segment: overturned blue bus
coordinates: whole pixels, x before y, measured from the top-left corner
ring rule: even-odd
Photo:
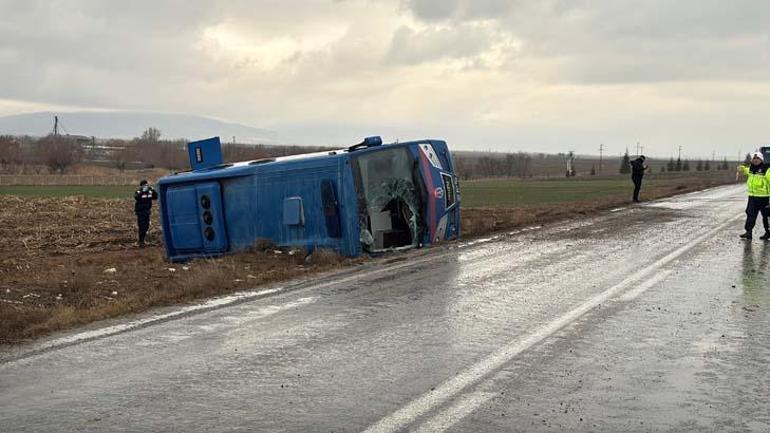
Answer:
[[[386,144],[378,137],[369,137],[361,143],[342,150],[223,164],[219,137],[188,143],[191,170],[163,177],[158,181],[164,242],[167,256],[173,261],[182,261],[196,257],[214,256],[251,247],[257,240],[269,240],[279,246],[330,249],[347,256],[419,247],[456,238],[460,232],[460,194],[451,156],[444,140],[425,140]]]

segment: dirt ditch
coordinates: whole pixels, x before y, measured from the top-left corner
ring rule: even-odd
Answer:
[[[198,260],[183,264],[171,264],[165,258],[159,237],[156,211],[147,248],[140,249],[135,244],[135,222],[130,201],[94,199],[79,197],[56,199],[28,199],[6,196],[0,217],[0,344],[21,342],[43,334],[102,319],[145,310],[150,307],[173,304],[223,294],[359,263],[364,260],[342,258],[330,252],[320,251],[308,256],[303,250],[272,249],[266,244],[241,253],[213,260]]]

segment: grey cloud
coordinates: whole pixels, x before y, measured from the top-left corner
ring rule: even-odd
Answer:
[[[508,14],[514,9],[519,2],[514,0],[405,0],[404,4],[417,18],[428,21],[445,20],[455,20],[462,21],[484,19],[492,19],[499,18]]]
[[[640,113],[656,113],[667,104],[666,117],[685,101],[690,124],[680,129],[683,140],[703,114],[735,120],[732,132],[741,131],[746,115],[739,118],[717,111],[739,109],[753,113],[760,134],[767,115],[770,69],[770,2],[699,0],[511,0],[294,0],[286,2],[271,0],[161,0],[121,1],[71,0],[0,1],[0,99],[86,107],[200,113],[261,125],[273,122],[330,124],[341,117],[350,123],[343,128],[328,127],[346,137],[355,125],[371,124],[358,132],[404,121],[404,130],[434,120],[436,131],[453,129],[468,140],[482,139],[489,124],[503,136],[531,134],[533,141],[544,138],[543,128],[554,142],[571,135],[571,115],[591,104],[590,115],[573,121],[587,123],[586,143],[613,124],[629,124],[614,130],[619,140],[635,128],[666,123],[663,117],[639,124]],[[235,41],[224,39],[220,48],[202,47],[204,31],[214,26]],[[270,70],[260,58],[272,42],[277,52]],[[646,89],[646,103],[627,102],[626,94]],[[483,109],[499,116],[480,126],[475,123]],[[364,97],[378,101],[363,110],[351,110]],[[475,69],[471,74],[457,73],[456,66]],[[521,114],[534,105],[540,114]],[[685,89],[674,95],[667,94],[673,88]],[[733,98],[728,108],[722,99]],[[523,122],[510,129],[510,122]]]
[[[714,0],[651,0],[643,1],[595,0],[587,1],[546,0],[538,2],[483,0],[459,0],[444,17],[455,26],[481,21],[493,21],[522,43],[520,57],[525,61],[557,65],[558,69],[544,75],[553,80],[580,83],[609,83],[693,80],[770,80],[769,36],[770,32],[770,2],[754,0],[737,0],[733,2]],[[424,0],[408,2],[414,15],[419,18],[441,9],[441,1]]]
[[[467,3],[462,11],[463,16],[467,19],[495,19],[507,16],[508,15],[517,8],[519,2],[512,0],[475,0]]]
[[[477,64],[481,67],[479,56],[499,44],[505,44],[505,36],[487,27],[477,27],[461,24],[453,28],[437,27],[432,27],[422,30],[416,30],[406,26],[401,27],[395,31],[387,61],[399,64],[421,64],[443,59],[463,60]],[[503,47],[508,49],[507,55],[513,55],[512,47]]]
[[[219,18],[218,10],[206,1],[180,1],[158,2],[41,1],[37,2],[4,2],[0,4],[0,13],[4,18],[0,28],[0,53],[0,65],[3,81],[8,84],[0,89],[0,97],[63,104],[110,107],[139,107],[152,104],[156,96],[177,85],[177,80],[203,79],[210,68],[197,53],[193,44],[208,21]],[[159,81],[163,82],[162,88],[152,84]]]
[[[412,11],[417,18],[429,21],[453,18],[457,13],[461,0],[405,0],[404,4],[406,8]]]
[[[656,38],[726,38],[761,33],[766,34],[770,20],[770,3],[756,0],[736,0],[728,2],[716,0],[696,0],[682,1],[650,0],[642,2],[614,1],[604,0],[599,2],[586,2],[579,10],[587,17],[586,24],[591,24],[601,35],[610,36]]]

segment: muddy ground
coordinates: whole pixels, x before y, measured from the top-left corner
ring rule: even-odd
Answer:
[[[153,227],[149,234],[149,245],[141,250],[135,244],[135,221],[130,200],[107,200],[82,197],[54,198],[23,198],[5,195],[0,213],[0,344],[18,343],[55,331],[98,320],[145,310],[151,307],[178,303],[253,288],[273,282],[310,275],[340,267],[357,265],[367,260],[342,258],[328,252],[318,252],[308,257],[305,251],[276,249],[266,245],[255,246],[252,250],[213,260],[198,260],[183,265],[169,263],[165,258],[159,235],[158,212],[153,213]],[[627,196],[595,201],[501,208],[463,208],[463,236],[473,236],[516,227],[587,215],[627,203]],[[704,188],[725,182],[717,179],[703,179],[702,183],[673,184],[646,190],[644,196],[651,199]]]
[[[198,260],[182,265],[169,263],[165,258],[158,230],[159,224],[157,211],[153,213],[153,226],[148,237],[148,246],[141,249],[136,246],[136,224],[131,201],[72,197],[56,199],[6,197],[0,215],[0,307],[0,343],[19,342],[50,332],[101,319],[144,310],[153,306],[166,305],[249,288],[361,262],[343,258],[328,252],[319,252],[308,257],[304,251],[274,249],[265,244],[246,252],[214,260]]]

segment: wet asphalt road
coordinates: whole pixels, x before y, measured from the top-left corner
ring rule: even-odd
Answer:
[[[467,242],[408,255],[409,259],[368,267],[321,285],[314,285],[24,357],[24,351],[12,353],[17,359],[0,363],[0,431],[336,431],[545,431],[621,432],[638,431],[769,432],[770,423],[770,244],[739,242],[744,198],[742,186],[715,189],[607,213],[603,216],[529,230],[481,242]]]

